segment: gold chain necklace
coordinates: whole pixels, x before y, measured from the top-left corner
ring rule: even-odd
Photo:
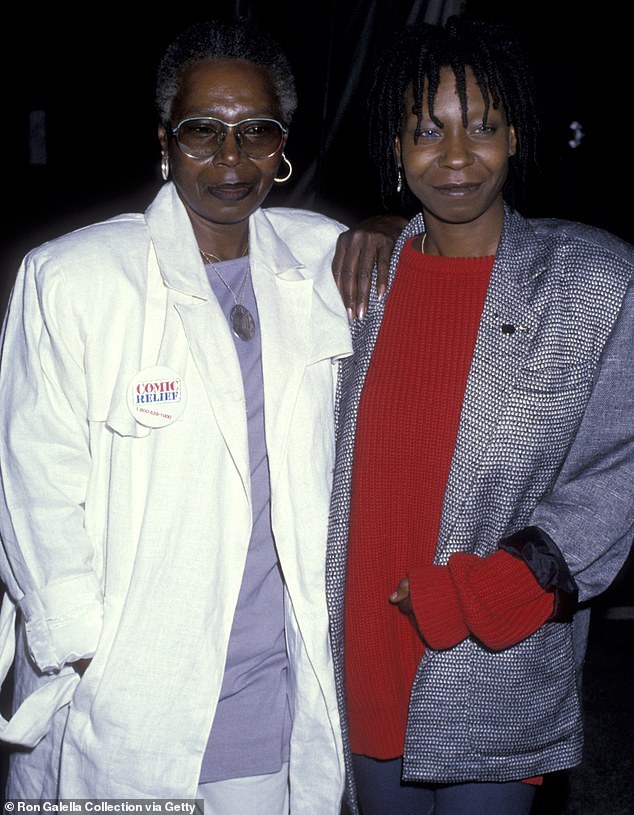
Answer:
[[[199,251],[204,260],[208,263],[217,263],[224,262],[228,259],[218,257],[218,256],[210,252],[208,252],[199,248]],[[239,257],[243,257],[247,255],[249,247],[247,242],[246,246],[239,256]]]

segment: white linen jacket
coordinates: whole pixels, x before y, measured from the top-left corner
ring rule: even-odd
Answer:
[[[17,798],[195,798],[200,766],[220,690],[228,641],[251,531],[250,475],[244,390],[236,350],[225,319],[209,285],[187,215],[172,184],[167,183],[145,214],[124,215],[61,237],[29,253],[20,269],[5,322],[0,387],[2,418],[0,528],[3,546],[0,575],[7,589],[0,624],[3,674],[14,660],[13,619],[17,610],[16,689],[13,718],[2,722],[2,740],[31,747],[13,755],[7,794]],[[261,327],[266,432],[270,466],[273,531],[285,582],[286,634],[291,670],[291,813],[339,813],[344,771],[324,590],[325,549],[334,449],[333,411],[338,359],[352,353],[348,319],[330,272],[334,244],[344,225],[308,211],[277,208],[259,210],[249,219],[250,262]],[[169,414],[174,420],[153,428],[140,423],[128,406],[138,373],[161,365],[160,375],[180,381],[181,415],[157,404],[156,423]],[[81,681],[69,662],[90,653],[95,655]]]

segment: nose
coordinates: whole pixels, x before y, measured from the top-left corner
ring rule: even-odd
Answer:
[[[470,148],[467,135],[462,128],[454,132],[447,132],[443,134],[443,145],[444,149],[441,156],[441,160],[444,165],[453,168],[459,168],[469,165],[473,160],[473,155]]]
[[[214,163],[230,164],[231,165],[239,163],[241,159],[241,150],[237,135],[232,128],[226,128],[219,147],[213,158]]]

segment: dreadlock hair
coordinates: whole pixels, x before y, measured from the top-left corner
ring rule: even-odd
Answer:
[[[230,21],[212,20],[195,23],[180,33],[167,48],[158,66],[155,90],[155,104],[160,120],[163,124],[169,123],[174,100],[178,95],[183,74],[189,66],[201,60],[222,59],[233,59],[246,60],[263,67],[267,70],[276,92],[280,107],[280,114],[284,124],[289,125],[297,106],[297,96],[294,77],[289,61],[278,43],[266,32],[253,23],[243,18],[238,18]]]
[[[485,104],[485,120],[491,105],[496,109],[502,104],[509,124],[513,123],[517,138],[517,152],[509,161],[509,175],[504,190],[504,198],[512,205],[524,186],[530,165],[536,162],[536,147],[538,128],[532,73],[527,55],[510,26],[506,23],[478,20],[453,15],[443,25],[421,24],[408,26],[399,32],[383,53],[378,63],[369,95],[369,152],[379,173],[381,197],[385,205],[396,189],[398,170],[395,149],[395,140],[401,129],[406,91],[411,85],[414,97],[414,109],[421,123],[423,88],[427,87],[431,117],[437,125],[442,125],[435,117],[433,108],[442,67],[450,67],[455,75],[457,93],[462,107],[463,123],[467,127],[466,67],[471,68],[481,91]]]

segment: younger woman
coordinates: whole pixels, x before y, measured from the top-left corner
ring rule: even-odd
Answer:
[[[343,361],[338,401],[339,429],[327,573],[334,653],[350,780],[354,779],[363,815],[528,815],[539,777],[581,761],[582,731],[572,630],[582,651],[584,617],[575,614],[576,603],[604,591],[623,563],[632,540],[634,464],[634,290],[634,248],[602,230],[556,220],[526,220],[513,206],[513,182],[521,181],[534,151],[536,125],[530,74],[518,43],[502,28],[454,17],[443,27],[427,25],[405,30],[386,52],[370,95],[372,146],[385,192],[403,188],[417,200],[421,212],[405,227],[393,255],[385,297],[378,298],[373,285],[368,315],[353,325],[354,358]],[[358,811],[353,782],[349,786],[351,811]]]

